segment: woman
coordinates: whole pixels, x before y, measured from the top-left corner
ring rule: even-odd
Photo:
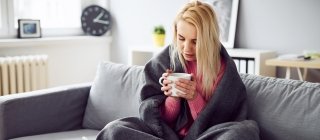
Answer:
[[[174,37],[173,44],[164,49],[160,54],[147,63],[144,70],[145,82],[141,92],[140,118],[126,118],[118,120],[108,124],[98,136],[98,139],[166,139],[170,140],[183,139],[193,140],[198,139],[259,139],[259,132],[256,123],[252,121],[246,120],[246,92],[245,87],[239,76],[234,63],[220,43],[219,38],[219,29],[215,13],[209,5],[198,1],[194,1],[186,4],[176,17],[174,24]],[[192,81],[181,79],[175,83],[177,88],[183,92],[177,93],[178,97],[171,96],[171,92],[172,87],[167,85],[173,81],[163,80],[164,85],[162,88],[158,81],[159,77],[168,77],[173,72],[192,73]]]

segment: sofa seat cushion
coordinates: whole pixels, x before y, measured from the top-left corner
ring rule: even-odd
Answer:
[[[141,78],[143,67],[141,66],[131,66],[122,64],[118,64],[109,62],[101,62],[98,67],[96,75],[90,91],[87,105],[84,117],[83,124],[84,128],[100,130],[109,122],[119,118],[133,116],[139,116],[139,95],[141,87],[141,83],[143,78]]]
[[[95,140],[97,135],[100,132],[97,130],[86,129],[83,129],[79,130],[68,131],[52,133],[38,135],[22,137],[11,139],[9,140],[59,140],[57,139],[64,140]]]
[[[241,77],[246,86],[248,97],[248,111],[249,119],[256,120],[259,126],[261,138],[267,140],[320,140],[320,123],[319,119],[320,115],[320,84],[303,81],[284,79],[241,74]]]

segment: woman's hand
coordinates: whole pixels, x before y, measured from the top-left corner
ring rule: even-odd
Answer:
[[[171,96],[172,92],[172,87],[170,84],[174,81],[168,80],[167,81],[167,77],[172,73],[172,70],[167,69],[166,71],[167,72],[162,74],[162,77],[164,77],[163,84],[164,86],[161,87],[161,89],[164,93],[166,96],[170,96],[175,98],[178,99],[178,97],[184,98],[188,100],[190,100],[194,99],[195,96],[196,98],[196,82],[193,74],[191,74],[191,80],[188,80],[181,78],[177,81],[175,83],[175,88],[183,92],[177,92],[177,96]]]
[[[166,96],[170,96],[172,93],[171,89],[173,88],[168,84],[172,83],[172,81],[168,80],[167,81],[167,77],[172,73],[172,70],[167,69],[165,74],[164,72],[162,75],[163,78],[164,76],[163,85],[165,85],[161,87],[161,89],[164,93]]]
[[[191,100],[195,98],[196,96],[196,82],[193,74],[191,74],[191,80],[189,80],[181,78],[177,81],[176,80],[175,84],[176,87],[174,87],[182,92],[177,91],[177,95],[182,98],[185,98],[187,100]]]

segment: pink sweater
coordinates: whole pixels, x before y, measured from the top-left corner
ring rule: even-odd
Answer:
[[[180,130],[179,131],[179,135],[182,137],[186,136],[187,133],[190,127],[196,118],[198,117],[202,110],[205,106],[207,102],[204,97],[202,93],[203,93],[201,86],[201,81],[197,76],[197,80],[198,82],[196,88],[197,95],[196,95],[195,99],[191,100],[188,100],[188,104],[190,109],[191,114],[191,118],[189,115],[189,120],[187,124]],[[161,109],[163,119],[172,127],[174,125],[180,111],[180,98],[177,99],[172,97],[168,96],[165,101]],[[218,74],[218,76],[216,81],[213,86],[213,92],[220,81],[223,74],[225,70],[225,65],[224,61],[221,61],[221,68]],[[196,63],[194,62],[188,62],[187,67],[187,73],[191,73],[196,74],[197,70]]]

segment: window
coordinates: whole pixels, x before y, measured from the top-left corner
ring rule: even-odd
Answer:
[[[0,36],[3,36],[8,34],[7,30],[8,32],[7,28],[5,28],[7,24],[6,21],[7,21],[5,16],[4,15],[6,11],[5,2],[6,1],[2,1],[0,0]]]
[[[77,0],[14,0],[14,17],[15,17],[14,21],[16,21],[23,18],[40,19],[42,28],[80,28],[80,19],[79,21],[81,14],[81,1]],[[15,26],[17,29],[17,22],[15,22]]]
[[[42,36],[52,36],[75,35],[79,35],[83,34],[81,27],[81,23],[80,18],[82,9],[88,5],[95,3],[104,7],[107,7],[105,0],[0,0],[0,37],[4,38],[11,37],[15,37],[17,34],[18,23],[18,19],[39,19],[40,21]]]
[[[0,29],[2,29],[2,11],[0,9]],[[2,5],[0,1],[0,7],[2,10]]]

